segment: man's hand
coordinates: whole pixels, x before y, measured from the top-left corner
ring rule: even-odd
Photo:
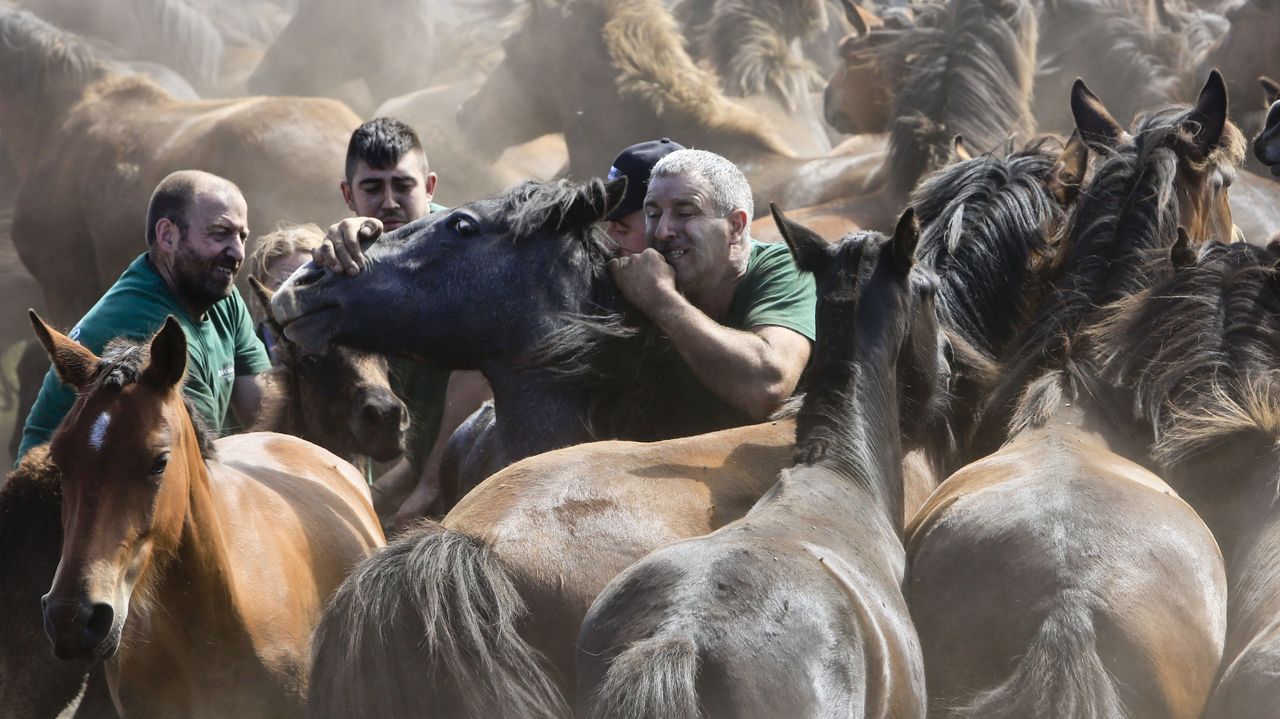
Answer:
[[[379,219],[367,217],[346,218],[330,226],[321,245],[312,252],[313,261],[335,273],[344,273],[350,276],[358,275],[365,268],[366,264],[363,248],[382,234],[383,226]]]
[[[610,260],[609,267],[613,278],[623,296],[634,306],[645,314],[649,314],[678,294],[674,271],[658,251],[650,248],[640,253]]]

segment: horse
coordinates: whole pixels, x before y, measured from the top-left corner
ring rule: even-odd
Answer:
[[[964,467],[943,482],[907,527],[908,599],[924,653],[931,715],[942,717],[1086,716],[1199,717],[1221,660],[1226,626],[1226,583],[1217,544],[1202,520],[1166,483],[1143,466],[1148,454],[1120,410],[1123,400],[1100,390],[1092,372],[1077,359],[1080,333],[1097,317],[1096,308],[1140,290],[1150,278],[1146,255],[1173,246],[1179,221],[1205,235],[1230,231],[1230,212],[1220,172],[1239,161],[1242,140],[1228,121],[1224,84],[1214,75],[1194,107],[1174,107],[1141,118],[1130,137],[1080,81],[1073,89],[1072,106],[1080,134],[1102,157],[1064,230],[1048,293],[1030,326],[1013,342],[983,421],[993,435],[1004,418],[1008,440],[997,451]]]
[[[1230,27],[1202,57],[1198,70],[1203,73],[1212,68],[1218,68],[1228,80],[1228,89],[1239,105],[1235,119],[1250,133],[1257,131],[1260,118],[1252,117],[1253,113],[1247,111],[1250,105],[1239,103],[1246,98],[1256,97],[1255,79],[1263,75],[1274,73],[1280,65],[1280,41],[1273,30],[1280,21],[1280,6],[1270,0],[1246,0],[1228,8],[1224,13]]]
[[[1263,129],[1257,135],[1253,141],[1253,149],[1255,157],[1264,164],[1269,166],[1272,173],[1275,177],[1280,177],[1280,85],[1270,92],[1270,103]]]
[[[960,134],[966,144],[983,152],[996,149],[1015,136],[1029,139],[1035,127],[1030,105],[1037,41],[1035,14],[1030,4],[1021,0],[957,0],[944,5],[916,5],[913,23],[903,29],[871,30],[846,57],[846,80],[891,72],[900,85],[887,127],[889,138],[884,160],[865,189],[871,194],[847,196],[793,212],[791,217],[811,228],[876,227],[885,222],[885,209],[896,213],[922,178],[955,159],[954,138]],[[866,109],[876,107],[874,102],[841,113],[846,116],[863,112],[859,119],[867,122]],[[760,233],[777,229],[761,225]],[[850,95],[860,105],[865,97]],[[865,54],[877,59],[864,62]]]
[[[1225,559],[1228,586],[1225,645],[1221,673],[1203,716],[1212,719],[1265,717],[1273,714],[1280,692],[1280,624],[1276,620],[1280,597],[1280,566],[1277,562],[1280,525],[1273,510],[1276,478],[1280,473],[1275,445],[1279,432],[1275,361],[1280,355],[1280,298],[1275,255],[1252,245],[1208,243],[1197,252],[1189,248],[1171,256],[1173,268],[1147,290],[1107,307],[1103,320],[1091,332],[1091,353],[1110,387],[1130,399],[1131,416],[1142,423],[1161,472],[1211,527]]]
[[[314,351],[288,339],[271,313],[270,302],[273,292],[251,277],[250,284],[267,314],[266,323],[276,341],[273,347],[274,358],[279,364],[267,372],[267,384],[272,390],[265,395],[253,431],[289,434],[319,445],[350,462],[361,456],[382,462],[393,461],[404,451],[404,434],[410,421],[408,411],[391,389],[388,365],[385,357],[331,345]]]
[[[310,634],[326,599],[355,563],[384,542],[364,481],[356,469],[325,450],[295,438],[268,433],[236,435],[213,442],[193,418],[180,390],[186,370],[186,337],[173,318],[147,343],[114,342],[100,358],[47,325],[32,311],[31,320],[61,379],[77,388],[78,399],[49,444],[49,459],[57,467],[63,502],[64,541],[53,585],[41,601],[45,629],[58,658],[105,660],[112,698],[125,716],[302,716],[310,658]]]
[[[102,41],[117,49],[121,60],[140,60],[155,63],[175,71],[200,92],[209,92],[218,80],[224,47],[223,37],[211,18],[203,9],[184,0],[113,0],[88,6],[73,0],[23,0],[18,4],[56,26],[83,37]]]
[[[13,220],[13,242],[24,264],[44,289],[46,313],[61,327],[74,323],[110,285],[141,247],[138,223],[159,180],[172,171],[197,167],[223,176],[238,184],[250,206],[250,223],[267,227],[285,220],[330,221],[342,216],[332,199],[334,178],[341,176],[349,134],[361,122],[349,109],[335,101],[311,98],[252,98],[210,101],[177,101],[143,77],[119,75],[95,57],[77,37],[60,31],[29,14],[0,7],[0,136],[21,177]]]
[[[485,162],[503,149],[554,132],[563,132],[569,151],[568,176],[582,179],[604,174],[619,151],[642,137],[668,136],[686,145],[713,150],[738,163],[750,181],[760,209],[770,200],[785,206],[802,207],[860,190],[865,185],[867,168],[856,155],[834,155],[805,159],[796,158],[760,114],[725,96],[712,73],[696,65],[687,52],[678,25],[660,0],[530,0],[524,21],[504,40],[505,58],[461,106],[459,122]],[[546,37],[564,37],[564,42],[548,43]]]
[[[397,540],[395,550],[377,554],[340,589],[318,632],[313,687],[328,689],[313,701],[323,716],[384,716],[411,706],[442,706],[457,714],[491,715],[512,709],[487,702],[482,697],[522,696],[536,672],[500,673],[450,657],[520,656],[532,650],[546,658],[546,670],[561,696],[573,695],[575,637],[589,606],[608,581],[650,551],[671,542],[703,535],[741,517],[791,464],[795,423],[778,422],[653,443],[593,442],[530,457],[496,474],[467,494],[443,520],[444,532],[433,526]],[[938,301],[953,341],[956,385],[966,398],[983,394],[969,389],[994,380],[980,349],[999,345],[1023,320],[1011,296],[1031,285],[1041,242],[1028,234],[1062,214],[1054,188],[1070,182],[1085,159],[1076,145],[1057,155],[1040,143],[1007,157],[992,155],[948,167],[918,194],[922,214],[941,227],[923,226],[918,253],[922,264],[943,272]],[[908,471],[903,520],[911,516],[936,484],[926,473]],[[468,636],[470,618],[500,618],[473,650],[456,656],[458,637]],[[483,675],[491,690],[475,692],[470,705],[452,693],[451,684]],[[526,613],[496,611],[491,598],[508,596],[514,591]],[[436,583],[418,570],[424,566],[448,567],[449,580]],[[444,608],[425,614],[437,623],[429,630],[422,625],[420,605]],[[399,631],[387,634],[369,631],[374,626],[397,626]],[[408,676],[435,676],[432,682],[396,680]],[[987,299],[998,300],[998,311],[988,312]],[[976,408],[957,405],[957,418]],[[974,301],[954,302],[949,298],[976,295]],[[442,591],[467,581],[466,591]],[[422,650],[419,637],[435,637]]]
[[[781,216],[775,218],[802,269],[815,274],[819,284],[818,339],[797,426],[795,463],[745,517],[710,534],[660,548],[615,577],[594,602],[579,632],[577,669],[579,714],[592,717],[656,717],[827,715],[922,718],[925,713],[924,664],[901,589],[906,562],[902,541],[902,448],[932,445],[946,400],[949,371],[944,355],[945,338],[932,301],[937,282],[913,262],[919,229],[909,208],[890,239],[872,232],[850,235],[834,246]]]

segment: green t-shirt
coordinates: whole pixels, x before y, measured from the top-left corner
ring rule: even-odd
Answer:
[[[762,326],[781,326],[796,332],[812,341],[816,335],[816,284],[811,274],[799,272],[786,244],[761,243],[752,239],[747,271],[739,282],[726,315],[718,321],[728,328],[748,331]],[[657,416],[671,417],[672,421],[661,428],[665,436],[688,436],[753,423],[752,418],[728,404],[708,389],[673,348],[661,361],[659,372],[664,389],[662,401],[671,405],[656,408]]]
[[[188,366],[184,392],[212,429],[221,433],[225,427],[234,379],[239,376],[258,374],[270,368],[270,362],[262,343],[256,336],[245,304],[237,290],[210,308],[203,320],[193,321],[170,291],[151,263],[146,253],[134,261],[114,284],[69,333],[70,337],[96,354],[101,354],[109,340],[120,337],[132,340],[146,340],[162,327],[167,316],[173,315],[183,328],[188,344]],[[19,458],[31,448],[48,441],[75,401],[75,390],[63,384],[51,367],[24,426]]]

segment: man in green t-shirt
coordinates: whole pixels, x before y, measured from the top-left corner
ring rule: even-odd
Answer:
[[[786,245],[758,243],[750,238],[750,223],[754,208],[751,189],[743,173],[729,160],[704,150],[679,150],[663,156],[652,169],[643,207],[649,250],[610,261],[613,277],[623,295],[670,338],[685,366],[707,390],[738,413],[743,421],[764,421],[793,392],[810,355],[815,334],[816,290],[812,276],[798,272]]]
[[[383,117],[366,122],[354,131],[349,142],[344,179],[340,186],[346,205],[356,216],[331,226],[323,243],[314,253],[314,259],[332,270],[356,274],[362,269],[363,254],[334,253],[335,243],[340,251],[363,240],[369,240],[446,207],[431,202],[437,183],[416,131],[399,120]],[[492,393],[480,372],[455,372],[406,359],[390,358],[393,391],[408,406],[411,422],[407,435],[405,458],[375,482],[374,502],[381,517],[393,511],[407,519],[424,515],[438,494],[439,460],[449,436]]]
[[[256,417],[262,395],[258,375],[270,367],[268,356],[254,332],[247,309],[233,282],[245,255],[245,241],[248,236],[246,203],[238,187],[224,178],[198,171],[183,171],[170,174],[156,187],[149,204],[146,230],[147,252],[135,259],[112,287],[71,330],[69,336],[96,354],[101,354],[108,341],[117,337],[144,341],[161,328],[167,316],[176,317],[188,340],[188,370],[183,391],[210,428],[222,432],[230,408],[241,425],[248,426]],[[51,368],[24,426],[19,458],[36,445],[47,442],[75,401],[74,389],[63,385]]]

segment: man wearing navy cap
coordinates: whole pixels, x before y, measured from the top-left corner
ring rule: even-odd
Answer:
[[[639,143],[631,146],[622,151],[615,160],[608,175],[609,181],[624,176],[629,180],[624,198],[607,217],[606,233],[617,247],[616,255],[627,256],[644,251],[649,245],[645,232],[645,220],[642,208],[652,170],[659,160],[670,153],[687,148],[667,138]]]

